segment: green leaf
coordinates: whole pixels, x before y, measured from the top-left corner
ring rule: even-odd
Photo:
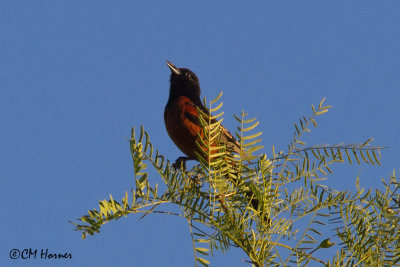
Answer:
[[[325,96],[319,104],[319,109],[322,109],[322,106],[325,100],[326,100]]]
[[[329,111],[327,110],[329,109],[324,109],[326,110],[321,110],[315,113],[315,115],[321,115]]]
[[[197,257],[196,259],[198,262],[204,266],[209,266],[210,262],[207,260],[206,259]]]
[[[223,94],[222,90],[217,97],[209,103],[213,104],[216,103],[221,97]]]
[[[217,107],[210,109],[210,112],[214,112],[218,110],[223,106],[223,102],[221,102]]]
[[[241,139],[246,140],[253,139],[263,134],[261,133],[263,132],[259,132],[248,136],[246,136]]]
[[[355,158],[356,158],[358,164],[360,164],[360,160],[358,158],[356,150],[353,148],[352,150]]]
[[[204,255],[208,256],[209,249],[200,247],[197,247],[195,248],[196,252],[197,252]]]
[[[345,148],[345,150],[349,163],[352,164],[352,161],[347,148],[346,150]]]
[[[243,132],[246,132],[252,130],[259,125],[259,121],[256,122],[252,125],[246,128],[242,129]]]

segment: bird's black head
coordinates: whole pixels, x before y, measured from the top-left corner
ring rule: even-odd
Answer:
[[[193,100],[200,100],[200,93],[201,93],[199,80],[195,73],[190,70],[186,68],[179,68],[174,65],[171,62],[167,61],[167,66],[171,69],[170,84],[170,99],[175,97],[182,96],[186,96]]]

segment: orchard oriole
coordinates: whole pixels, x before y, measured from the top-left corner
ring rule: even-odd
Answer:
[[[196,139],[203,136],[202,127],[200,122],[198,108],[206,114],[210,113],[202,103],[200,97],[201,92],[199,80],[195,73],[186,68],[179,68],[167,60],[167,64],[171,71],[170,82],[170,87],[169,98],[164,111],[164,118],[167,131],[170,137],[176,145],[187,157],[181,157],[176,161],[175,166],[183,161],[184,164],[186,160],[197,160],[196,153],[202,155],[201,151],[196,143]],[[222,127],[222,136],[221,140],[230,151],[240,153],[240,148],[238,142],[226,128]]]
[[[209,114],[208,110],[202,103],[200,97],[201,90],[199,80],[195,73],[186,68],[179,68],[167,60],[167,64],[171,71],[170,82],[170,88],[169,97],[164,112],[164,118],[167,131],[170,137],[176,145],[187,157],[181,157],[176,160],[174,167],[179,168],[181,163],[185,164],[186,160],[198,160],[196,153],[199,155],[203,154],[196,143],[197,138],[204,138],[202,127],[200,122],[198,108],[205,114]],[[226,128],[222,127],[222,136],[221,140],[229,151],[240,154],[240,147],[238,142]],[[245,193],[251,200],[252,206],[257,210],[259,205],[258,201],[250,191]]]

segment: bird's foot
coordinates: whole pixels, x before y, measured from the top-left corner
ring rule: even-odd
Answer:
[[[175,163],[173,163],[172,167],[175,169],[180,169],[182,166],[183,170],[186,170],[186,161],[190,160],[194,160],[192,158],[188,157],[180,157],[176,159]]]

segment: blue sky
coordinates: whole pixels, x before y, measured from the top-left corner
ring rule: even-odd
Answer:
[[[233,131],[236,127],[232,114],[239,114],[242,110],[259,119],[266,153],[270,155],[272,145],[283,151],[292,138],[294,124],[302,116],[311,113],[310,104],[318,104],[324,96],[333,109],[319,119],[319,127],[304,139],[309,144],[362,142],[371,137],[376,138],[372,144],[388,146],[383,152],[382,167],[338,165],[326,183],[341,189],[353,189],[357,174],[363,187],[370,188],[381,187],[380,179],[389,177],[393,169],[399,170],[400,96],[400,1],[352,1],[253,1],[231,1],[61,1],[4,1],[0,2],[0,122],[0,165],[2,214],[0,266],[9,266],[189,266],[193,265],[191,241],[185,221],[178,218],[159,215],[148,216],[142,221],[133,215],[105,226],[100,234],[83,240],[68,221],[78,218],[111,193],[117,200],[133,186],[133,171],[128,142],[131,127],[143,125],[148,132],[155,147],[171,161],[182,155],[168,137],[164,126],[163,111],[168,95],[170,72],[164,62],[168,59],[178,66],[191,68],[200,78],[203,96],[212,99],[222,90],[225,115],[224,125]],[[70,252],[74,259],[53,261],[35,260],[11,260],[7,254],[14,248],[48,249],[53,252]],[[218,253],[211,260],[213,266],[249,266],[241,260],[247,257],[239,250],[233,249],[226,254]],[[162,183],[158,176],[152,176],[152,183]]]

